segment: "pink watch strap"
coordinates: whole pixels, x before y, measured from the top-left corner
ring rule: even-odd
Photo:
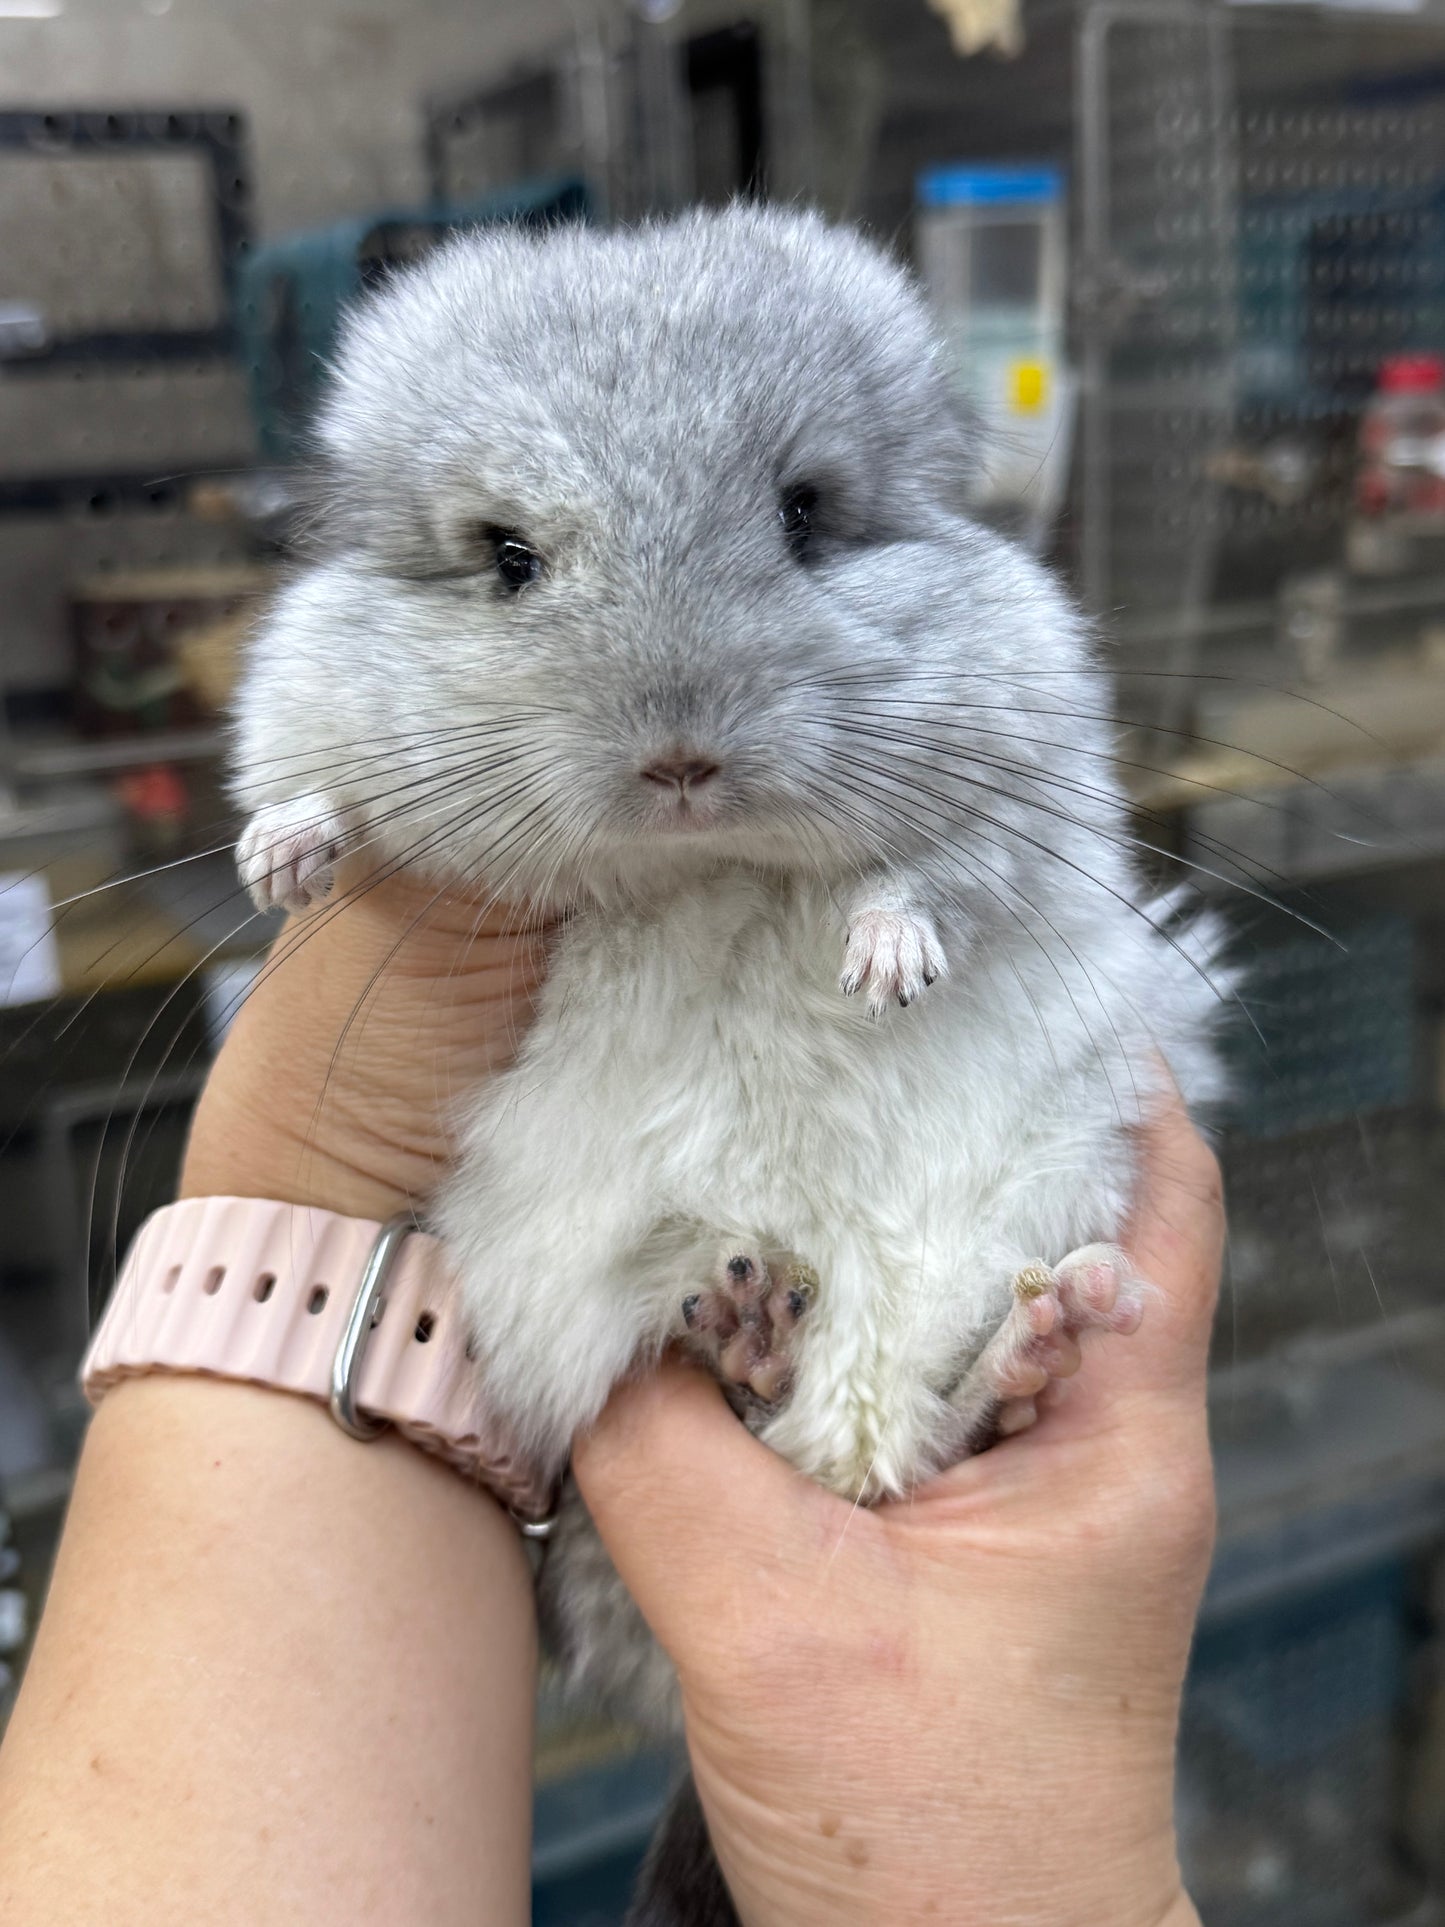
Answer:
[[[82,1386],[93,1405],[121,1379],[158,1371],[207,1374],[330,1400],[333,1364],[369,1257],[383,1228],[379,1224],[311,1208],[253,1199],[210,1197],[179,1201],[152,1214],[136,1236],[82,1366]],[[357,1408],[365,1417],[388,1422],[410,1440],[486,1486],[525,1519],[548,1510],[551,1490],[526,1463],[486,1408],[467,1346],[457,1286],[436,1239],[420,1232],[406,1236],[389,1274],[354,1382]]]

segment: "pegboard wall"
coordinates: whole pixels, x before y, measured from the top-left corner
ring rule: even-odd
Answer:
[[[1440,1303],[1438,1247],[1439,1202],[1445,1182],[1445,1126],[1437,1112],[1421,1104],[1366,1112],[1288,1136],[1263,1140],[1230,1134],[1222,1150],[1230,1215],[1229,1254],[1216,1336],[1215,1363],[1234,1366],[1304,1331],[1375,1330],[1401,1314]]]
[[[1336,25],[1318,11],[1101,5],[1085,12],[1079,46],[1078,125],[1084,237],[1079,312],[1085,386],[1081,517],[1085,590],[1096,608],[1170,609],[1220,596],[1272,593],[1284,571],[1336,556],[1349,496],[1359,415],[1384,358],[1445,343],[1445,20]]]

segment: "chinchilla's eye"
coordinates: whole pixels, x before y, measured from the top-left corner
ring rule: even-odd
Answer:
[[[494,549],[496,573],[508,591],[517,591],[536,581],[542,573],[544,565],[542,556],[515,531],[501,528],[490,528],[485,532]]]
[[[814,521],[820,495],[816,487],[805,482],[787,488],[780,497],[778,513],[786,541],[793,555],[800,560],[806,556],[814,533]]]

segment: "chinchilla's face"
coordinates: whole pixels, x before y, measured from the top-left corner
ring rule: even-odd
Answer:
[[[525,888],[553,878],[728,856],[836,871],[886,857],[906,833],[880,779],[862,793],[838,782],[851,748],[829,719],[861,698],[954,668],[966,442],[919,299],[899,271],[859,240],[812,217],[739,209],[628,232],[483,233],[457,240],[353,317],[320,431],[331,493],[319,579],[363,585],[367,619],[345,646],[384,662],[398,742],[434,742],[444,726],[469,756],[435,751],[456,807],[432,842],[447,867],[472,871],[510,866]]]

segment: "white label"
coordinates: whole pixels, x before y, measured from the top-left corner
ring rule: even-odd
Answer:
[[[55,941],[46,879],[42,876],[0,872],[0,1006],[22,1004],[58,996],[62,986],[58,949]]]

